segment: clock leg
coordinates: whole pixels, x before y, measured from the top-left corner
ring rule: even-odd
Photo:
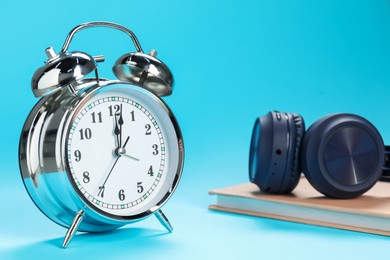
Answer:
[[[173,229],[169,221],[162,211],[160,210],[159,210],[154,213],[157,218],[162,225],[166,228],[168,232],[172,232],[173,230]]]
[[[72,223],[67,232],[63,241],[62,246],[64,248],[66,248],[73,237],[77,230],[79,225],[83,219],[84,215],[84,211],[82,210],[80,210],[76,215]]]

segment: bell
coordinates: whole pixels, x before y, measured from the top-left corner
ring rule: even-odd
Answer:
[[[152,50],[149,55],[141,52],[129,53],[125,54],[118,59],[113,67],[113,71],[117,78],[121,80],[127,81],[147,89],[159,96],[167,96],[172,93],[173,83],[173,75],[167,66],[161,61],[155,57],[156,51]]]
[[[69,52],[61,53],[57,55],[51,47],[45,49],[49,59],[46,61],[46,65],[38,69],[34,74],[32,78],[32,90],[35,97],[39,97],[48,95],[75,82],[96,69],[96,63],[93,57],[83,52]]]

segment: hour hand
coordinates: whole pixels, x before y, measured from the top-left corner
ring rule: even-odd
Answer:
[[[120,114],[118,122],[119,126],[119,138],[120,142],[118,146],[119,147],[123,146],[122,145],[122,125],[124,124],[123,115],[122,117],[122,112],[123,108],[122,107],[122,103],[120,106]]]
[[[114,114],[114,134],[116,137],[117,147],[120,147],[120,130],[118,126],[118,124],[116,116]]]

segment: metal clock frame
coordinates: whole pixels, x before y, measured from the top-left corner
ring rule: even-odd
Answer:
[[[19,148],[19,164],[25,186],[31,198],[40,210],[49,218],[60,225],[69,228],[62,245],[66,247],[77,230],[95,232],[112,230],[124,225],[141,220],[153,214],[170,233],[172,228],[168,220],[159,208],[168,200],[176,188],[182,173],[184,158],[184,151],[182,135],[176,119],[167,105],[160,98],[148,91],[127,82],[119,81],[102,81],[98,82],[94,79],[87,79],[75,84],[73,89],[80,89],[79,93],[73,93],[65,88],[41,99],[33,109],[27,119],[22,131]],[[161,106],[169,118],[176,134],[178,154],[178,165],[168,168],[175,173],[167,172],[168,176],[174,174],[173,181],[160,201],[141,214],[124,218],[107,216],[90,203],[80,192],[75,184],[68,167],[66,155],[66,140],[74,113],[98,91],[118,84],[124,84],[150,97]]]

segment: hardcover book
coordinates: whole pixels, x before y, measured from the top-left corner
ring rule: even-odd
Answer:
[[[276,195],[260,192],[257,186],[251,183],[247,183],[238,185],[209,191],[209,195],[214,195],[217,199],[217,203],[209,206],[209,209],[276,219],[329,227],[390,236],[390,182],[379,182],[370,190],[360,197],[353,199],[344,200],[328,198],[316,191],[303,176],[300,182],[295,190],[291,194],[285,195]]]

